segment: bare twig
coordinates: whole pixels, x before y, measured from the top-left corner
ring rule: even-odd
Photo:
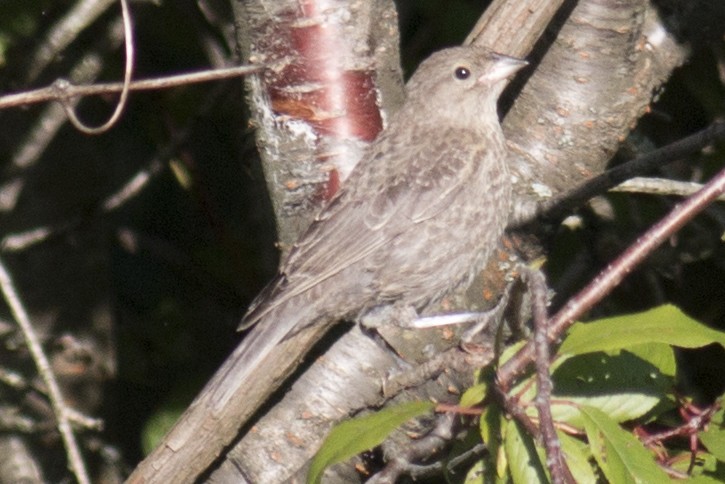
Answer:
[[[54,103],[45,107],[44,111],[38,116],[28,134],[15,150],[12,156],[12,166],[22,170],[34,165],[55,137],[59,130],[68,121],[62,105]],[[73,84],[94,82],[104,66],[105,58],[109,51],[115,50],[123,40],[123,21],[120,16],[111,21],[101,42],[97,42],[75,63],[68,76]],[[1,209],[10,210],[14,208],[4,201]],[[74,104],[80,102],[80,98],[65,100],[69,104]]]
[[[67,98],[113,93],[123,91],[124,83],[102,83],[85,86],[75,86],[68,82],[60,80],[48,87],[4,96],[0,97],[0,109],[28,105],[43,102],[61,100]],[[221,69],[208,70],[195,73],[183,74],[146,80],[132,81],[128,86],[130,91],[165,89],[165,88],[242,76],[258,72],[264,68],[260,64],[251,66],[238,66]]]
[[[551,396],[553,385],[549,371],[550,358],[549,343],[547,338],[548,318],[546,307],[547,286],[543,274],[538,271],[531,270],[526,273],[526,278],[532,300],[532,310],[534,325],[534,342],[536,350],[536,356],[535,360],[538,392],[535,401],[539,416],[539,424],[541,436],[547,452],[547,465],[553,484],[574,483],[575,481],[562,454],[561,445],[555,430],[551,409]]]
[[[704,209],[725,191],[725,169],[720,172],[698,192],[678,205],[664,218],[650,229],[575,296],[549,321],[548,341],[555,342],[572,323],[608,294],[639,264],[653,251],[692,218]],[[499,368],[497,378],[502,391],[506,391],[518,376],[522,374],[534,358],[534,344],[530,342],[512,358]]]
[[[63,439],[70,467],[80,484],[91,484],[77,441],[73,432],[69,416],[71,412],[65,403],[59,386],[48,360],[43,350],[41,342],[32,325],[29,316],[16,291],[12,279],[3,262],[0,259],[0,289],[15,319],[23,332],[27,345],[40,374],[48,389],[48,394],[57,422],[57,427]]]
[[[61,102],[68,118],[75,128],[86,134],[93,135],[102,134],[112,127],[119,119],[127,103],[129,92],[129,85],[133,74],[135,50],[133,40],[133,31],[130,12],[128,5],[128,0],[120,0],[121,5],[124,31],[126,60],[124,71],[124,75],[123,88],[119,100],[113,113],[107,121],[101,125],[96,127],[89,127],[78,118],[73,105],[67,102],[67,98],[61,98]]]
[[[649,194],[660,195],[689,196],[701,189],[703,185],[699,183],[657,178],[634,177],[609,190],[612,192],[619,192]],[[725,194],[716,199],[721,202],[725,201]]]
[[[398,481],[403,474],[418,475],[429,473],[441,468],[441,463],[436,463],[426,466],[418,466],[415,462],[440,452],[452,439],[455,434],[455,428],[459,417],[454,413],[447,413],[439,416],[435,428],[427,435],[410,443],[403,452],[392,457],[383,469],[366,482],[377,484],[392,484]]]
[[[41,45],[36,50],[28,64],[28,71],[25,77],[25,82],[31,82],[69,45],[78,37],[79,33],[84,30],[106,11],[117,0],[79,0],[49,31]]]
[[[699,447],[698,442],[698,433],[705,429],[710,423],[714,414],[720,409],[720,403],[717,402],[703,409],[701,409],[690,403],[685,402],[678,410],[685,423],[674,428],[660,432],[656,434],[646,434],[640,438],[644,444],[650,447],[661,445],[664,440],[675,438],[688,438],[690,446],[690,460],[687,471],[684,474],[685,478],[690,477],[695,465]],[[671,467],[667,466],[664,470],[672,471]]]
[[[632,177],[646,172],[663,165],[683,158],[700,150],[716,141],[725,139],[725,122],[719,121],[692,135],[643,155],[639,156],[608,171],[590,180],[579,188],[573,191],[542,204],[541,211],[547,218],[555,219],[560,217],[594,196],[600,194]]]

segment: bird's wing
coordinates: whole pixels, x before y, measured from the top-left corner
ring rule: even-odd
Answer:
[[[367,183],[368,179],[352,179],[319,215],[291,251],[278,276],[257,298],[244,319],[241,328],[249,327],[274,308],[338,273],[389,243],[405,231],[416,230],[414,225],[432,217],[450,205],[452,197],[469,178],[472,170],[469,143],[477,141],[470,133],[456,133],[456,138],[434,144],[426,141],[422,146],[402,148],[405,152],[388,151],[380,161],[386,161],[386,166],[361,166],[366,176],[377,169],[387,171],[376,186]],[[375,156],[371,156],[360,163],[374,163]],[[370,186],[373,190],[355,190],[362,185]],[[407,166],[398,160],[413,159]],[[446,138],[437,133],[436,139]]]
[[[483,162],[484,150],[475,156],[474,143],[482,143],[472,131],[457,131],[454,137],[447,137],[439,133],[438,137],[441,141],[430,146],[417,157],[398,182],[390,184],[370,201],[366,217],[366,224],[372,227],[387,225],[394,217],[399,224],[416,224],[426,221],[448,207],[463,185],[467,183],[474,172],[477,164]]]

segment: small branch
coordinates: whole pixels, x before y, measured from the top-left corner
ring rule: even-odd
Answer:
[[[11,166],[24,170],[34,165],[45,151],[67,120],[63,106],[55,102],[45,107],[43,112],[33,121],[33,126],[20,144],[16,147],[12,156]],[[108,53],[118,48],[124,39],[123,22],[121,16],[113,19],[107,29],[103,38],[78,59],[68,74],[69,79],[75,84],[85,84],[95,81],[104,67]],[[10,211],[15,205],[15,196],[8,201],[4,200],[0,209]],[[80,102],[80,97],[72,100],[67,100],[66,103],[71,104]],[[5,181],[5,186],[18,180],[24,183],[19,177],[14,180]]]
[[[23,332],[28,348],[38,369],[40,375],[47,387],[49,397],[57,422],[57,427],[64,442],[70,467],[80,484],[90,484],[90,480],[77,442],[69,418],[69,410],[65,403],[57,381],[37,335],[32,325],[29,317],[16,291],[11,277],[1,259],[0,262],[0,289],[15,319]]]
[[[563,333],[577,319],[607,295],[651,253],[673,234],[710,204],[725,191],[725,170],[722,170],[701,190],[678,205],[665,217],[650,229],[575,296],[549,321],[548,340],[553,342],[560,338]],[[534,358],[534,345],[530,342],[512,358],[499,368],[497,378],[503,392],[507,391],[518,376],[522,374]]]
[[[83,216],[76,216],[56,224],[36,227],[26,231],[8,234],[0,239],[0,252],[20,252],[28,249],[51,238],[75,229],[92,217],[102,214],[111,212],[119,208],[142,192],[154,178],[160,174],[166,166],[163,161],[167,159],[170,154],[167,150],[163,150],[164,154],[152,159],[148,165],[140,170],[133,176],[117,191],[108,196],[92,214]],[[176,147],[178,143],[174,141],[171,146]]]
[[[551,396],[553,385],[549,371],[550,358],[549,343],[547,338],[548,318],[546,307],[547,287],[543,274],[538,271],[530,270],[526,275],[527,282],[532,300],[532,310],[534,325],[534,342],[536,350],[536,356],[535,360],[538,392],[535,401],[539,416],[541,436],[547,453],[547,459],[546,463],[551,476],[552,484],[567,484],[576,483],[562,454],[561,445],[555,430],[551,409]]]
[[[133,40],[133,31],[130,12],[128,5],[128,0],[120,0],[121,7],[125,42],[125,48],[126,60],[124,70],[123,88],[116,106],[113,113],[107,121],[101,125],[96,127],[89,127],[79,119],[75,111],[75,106],[68,102],[68,98],[62,98],[61,102],[68,118],[73,126],[84,134],[93,135],[101,134],[107,131],[117,122],[124,110],[127,104],[129,92],[129,85],[131,81],[134,67],[135,50]]]
[[[429,466],[422,467],[413,463],[429,457],[438,453],[453,439],[458,418],[455,413],[446,413],[439,417],[436,427],[427,435],[417,440],[412,441],[405,451],[391,458],[383,469],[366,482],[370,484],[392,484],[398,481],[402,474],[419,475],[441,468],[440,462]]]
[[[590,180],[579,188],[562,196],[554,198],[542,204],[540,212],[548,219],[557,219],[596,195],[600,194],[635,176],[649,171],[666,164],[683,158],[697,152],[716,141],[725,139],[725,122],[719,121],[692,135],[643,155],[639,156],[608,171]]]
[[[51,27],[44,40],[35,51],[28,65],[28,71],[25,77],[25,82],[33,82],[49,64],[54,60],[87,28],[110,8],[116,0],[80,0],[73,5],[60,20]]]
[[[64,80],[60,79],[51,86],[35,90],[12,94],[0,97],[0,109],[52,101],[59,101],[70,98],[121,92],[124,87],[124,83],[103,83],[85,86],[76,86]],[[260,65],[252,65],[250,66],[239,66],[221,69],[208,70],[195,73],[184,74],[145,80],[133,81],[128,85],[129,91],[156,90],[196,83],[206,82],[242,76],[258,72],[264,68]]]
[[[511,397],[503,385],[499,383],[497,378],[496,392],[501,404],[506,412],[517,420],[525,429],[528,434],[534,439],[539,440],[541,437],[540,429],[536,425],[532,419],[527,415],[525,410],[519,403],[519,396]]]
[[[680,196],[684,197],[689,196],[702,189],[703,185],[699,183],[681,181],[659,178],[634,177],[608,190],[611,192],[616,192],[635,193],[671,196]],[[716,200],[721,202],[725,202],[725,195],[721,195]]]

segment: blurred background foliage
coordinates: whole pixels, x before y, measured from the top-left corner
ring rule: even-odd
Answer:
[[[31,167],[16,166],[13,161],[45,106],[33,106],[0,111],[0,160],[4,184],[18,177],[34,178],[18,197],[34,217],[18,217],[12,208],[0,213],[0,236],[46,224],[65,227],[55,237],[25,249],[39,252],[59,238],[71,242],[88,230],[100,231],[113,318],[113,347],[118,371],[105,383],[104,404],[96,413],[108,423],[104,439],[118,448],[130,466],[142,457],[142,432],[146,447],[175,412],[183,409],[240,338],[234,331],[246,305],[276,269],[274,223],[247,119],[242,82],[235,80],[132,94],[128,108],[118,124],[106,134],[89,138],[66,123]],[[701,321],[721,328],[725,326],[725,256],[721,242],[725,213],[715,206],[688,226],[596,310],[600,315],[623,314],[671,301]],[[221,62],[236,63],[235,47],[230,43],[231,11],[224,0],[138,1],[132,3],[137,56],[135,79],[204,69]],[[677,202],[673,197],[614,194],[580,210],[576,223],[558,227],[544,242],[551,252],[546,267],[560,304]],[[73,7],[74,2],[4,0],[0,5],[0,92],[7,93],[45,86],[64,76],[88,49],[95,48],[119,9],[115,3],[77,37],[34,79],[28,81],[29,63],[53,25]],[[696,51],[691,62],[676,73],[622,151],[622,160],[705,127],[724,112],[723,43]],[[399,1],[402,57],[407,76],[430,51],[461,42],[483,10],[482,1]],[[720,347],[682,355],[691,371],[686,379],[703,399],[720,393],[725,385],[725,355]],[[679,162],[663,169],[663,176],[687,180],[704,180],[723,165],[723,146],[704,154],[697,166]],[[103,201],[141,170],[151,170],[152,179],[139,194],[114,211],[99,210]],[[90,124],[104,121],[114,107],[115,95],[81,101],[80,116]],[[99,81],[120,80],[124,60],[122,47],[105,52]],[[41,267],[34,266],[24,275],[33,281],[46,277]],[[23,269],[24,252],[5,254]]]

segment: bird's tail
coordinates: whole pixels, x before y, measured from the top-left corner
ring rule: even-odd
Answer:
[[[189,407],[165,438],[165,449],[192,448],[207,437],[214,442],[223,441],[224,445],[232,439],[234,430],[249,420],[276,389],[283,383],[296,367],[302,356],[295,346],[299,340],[317,338],[325,329],[324,325],[315,326],[288,340],[289,334],[295,334],[295,327],[306,325],[312,309],[308,305],[297,308],[292,304],[282,304],[269,313],[253,327]],[[238,426],[216,425],[220,422],[235,422]]]
[[[276,383],[281,384],[303,355],[298,355],[288,362],[284,362],[288,355],[276,349],[289,337],[293,335],[301,328],[307,327],[315,317],[313,305],[299,304],[293,299],[271,310],[248,331],[242,341],[228,358],[208,385],[213,386],[215,381],[224,382],[235,381],[234,387],[247,390],[249,399],[266,398],[262,393],[269,393],[269,389],[258,394],[258,389],[268,386],[270,380],[281,380]],[[216,388],[216,392],[223,392],[219,396],[219,402],[226,400],[225,389]]]

